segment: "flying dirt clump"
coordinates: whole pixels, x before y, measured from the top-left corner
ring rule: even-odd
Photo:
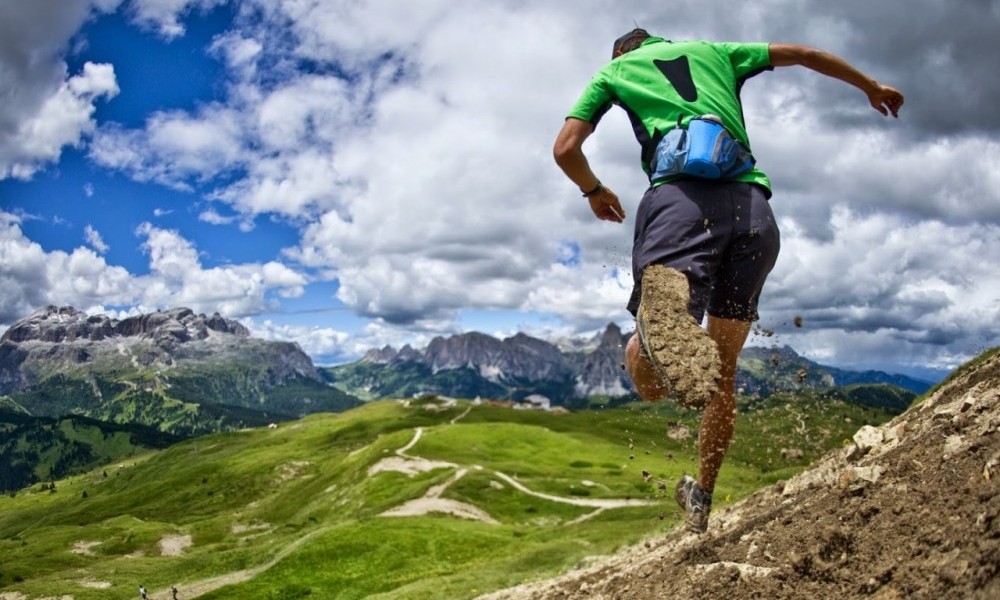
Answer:
[[[819,598],[894,600],[1000,599],[1000,351],[994,351],[977,364],[960,371],[925,400],[882,427],[863,427],[845,448],[831,452],[807,472],[764,489],[714,515],[707,534],[696,536],[677,530],[632,547],[597,564],[548,581],[527,584],[481,597],[485,600],[542,600],[549,599],[628,600],[665,598],[811,600]]]

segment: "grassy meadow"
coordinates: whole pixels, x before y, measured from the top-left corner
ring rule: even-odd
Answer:
[[[274,429],[262,428],[200,437],[56,482],[54,491],[37,485],[0,499],[0,599],[72,598],[76,600],[134,598],[141,583],[153,598],[170,598],[169,586],[177,585],[180,598],[232,599],[458,599],[555,574],[678,525],[680,514],[672,499],[673,485],[682,474],[696,471],[697,414],[667,403],[565,413],[527,411],[464,401],[377,401],[343,413],[313,415]],[[862,424],[885,422],[891,414],[820,397],[783,397],[743,405],[734,442],[716,488],[716,504],[721,506],[795,473],[830,448],[841,446]],[[381,514],[428,495],[482,511],[491,522],[436,512],[398,517]],[[647,505],[603,508],[571,504],[575,501],[647,501]],[[387,461],[434,468],[409,472],[375,467]],[[500,475],[508,476],[538,496],[517,489]],[[798,449],[802,457],[782,457],[781,449]]]

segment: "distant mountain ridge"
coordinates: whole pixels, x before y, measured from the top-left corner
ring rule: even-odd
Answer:
[[[358,405],[357,399],[329,386],[298,344],[257,339],[241,324],[217,315],[199,315],[184,307],[117,320],[101,315],[88,315],[74,308],[49,306],[13,324],[0,339],[0,405],[37,416],[59,417],[68,414],[78,414],[110,422],[143,424],[176,434],[187,435],[257,425],[295,418],[314,412],[343,410]]]
[[[47,307],[17,322],[0,337],[0,406],[38,416],[58,417],[74,413],[109,422],[143,424],[181,436],[265,424],[316,412],[345,410],[365,400],[426,394],[520,400],[533,395],[547,396],[554,404],[580,408],[599,402],[621,402],[632,398],[633,386],[622,368],[623,348],[629,336],[613,323],[590,339],[555,343],[521,333],[502,339],[477,332],[434,338],[425,349],[385,347],[371,350],[358,362],[319,370],[296,344],[255,339],[242,324],[217,315],[204,316],[183,307],[117,320],[101,315],[88,315],[71,307]],[[788,347],[748,348],[741,355],[736,384],[742,395],[766,397],[775,392],[825,388],[856,383],[889,383],[920,394],[931,384],[879,372],[854,373],[820,365],[801,357]]]
[[[520,398],[539,393],[557,400],[601,395],[618,396],[628,395],[631,385],[621,366],[621,353],[627,338],[616,324],[610,324],[595,340],[590,351],[562,351],[556,344],[520,333],[502,340],[479,332],[472,332],[446,337],[435,337],[424,350],[416,350],[407,345],[398,351],[389,346],[369,351],[358,363],[327,369],[332,381],[372,399],[426,392],[437,392],[472,397],[479,395]]]
[[[103,315],[88,315],[72,307],[48,306],[17,322],[0,337],[0,394],[6,394],[32,385],[54,366],[68,368],[94,361],[109,352],[120,360],[125,357],[133,367],[170,368],[178,359],[199,358],[213,351],[244,342],[256,343],[243,325],[215,314],[211,317],[195,314],[188,308],[179,308],[132,317],[119,321]],[[317,381],[321,379],[307,356],[295,344],[268,342],[283,345],[284,360],[275,377],[284,378],[294,374]]]
[[[423,393],[436,393],[460,397],[483,396],[519,400],[533,394],[543,394],[558,404],[575,405],[580,400],[597,396],[623,398],[633,394],[633,387],[622,367],[623,349],[631,334],[625,334],[613,323],[589,342],[565,347],[521,333],[502,339],[475,332],[434,338],[423,351],[407,345],[398,350],[390,346],[371,350],[358,362],[325,369],[331,381],[346,392],[368,399],[407,396]],[[771,348],[749,347],[744,350],[739,363],[736,385],[743,394],[765,397],[775,392],[822,388],[863,383],[888,383],[918,394],[928,389],[931,384],[904,376],[872,371],[861,373],[823,366],[802,357],[788,346]]]
[[[17,322],[3,334],[2,341],[19,342],[29,341],[52,342],[74,341],[79,339],[97,341],[116,336],[124,337],[149,336],[160,342],[170,340],[184,342],[194,339],[206,339],[212,331],[247,337],[251,334],[242,324],[223,318],[217,312],[210,317],[195,314],[188,308],[179,308],[131,317],[119,321],[111,319],[105,315],[88,315],[72,307],[48,306]]]

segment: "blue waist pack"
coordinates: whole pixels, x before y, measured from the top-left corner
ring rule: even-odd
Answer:
[[[730,179],[754,168],[755,160],[746,148],[727,131],[716,115],[703,115],[691,119],[686,128],[682,126],[679,118],[677,127],[668,132],[657,145],[650,178],[651,182],[678,175],[685,175],[708,179]]]

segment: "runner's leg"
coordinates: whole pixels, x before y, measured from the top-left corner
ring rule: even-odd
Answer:
[[[717,344],[721,361],[721,378],[718,390],[713,396],[704,410],[700,428],[699,441],[700,464],[698,482],[701,489],[710,494],[713,492],[716,480],[725,455],[733,436],[736,409],[735,405],[734,388],[737,359],[750,331],[751,322],[714,317],[709,315],[707,328],[709,335]]]
[[[668,391],[656,370],[642,351],[638,334],[634,334],[627,343],[625,350],[625,363],[626,371],[633,383],[640,398],[648,402],[655,402],[663,399]]]

